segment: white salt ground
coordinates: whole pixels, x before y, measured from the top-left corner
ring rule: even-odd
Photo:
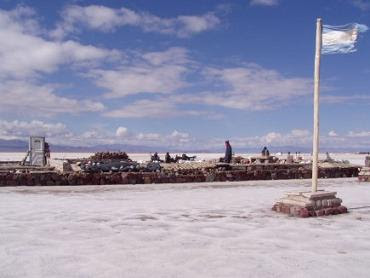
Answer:
[[[347,160],[351,163],[356,165],[363,166],[365,161],[366,154],[344,153],[333,153],[329,155],[336,160]],[[92,153],[65,153],[51,152],[51,159],[67,159],[82,158],[86,158],[94,154]],[[21,161],[25,156],[26,152],[0,152],[0,161]],[[202,160],[206,160],[217,159],[224,156],[224,153],[188,153],[189,157],[195,155],[197,161]],[[150,160],[151,153],[128,153],[130,158],[136,161],[146,161]],[[235,156],[240,156],[248,158],[249,157],[258,156],[261,154],[253,153],[235,153]],[[311,154],[305,153],[300,155],[306,160],[311,158]],[[324,153],[319,153],[319,159],[326,159],[326,154]],[[276,155],[278,157],[284,159],[287,157],[287,153]],[[165,154],[160,152],[159,156],[164,159]],[[176,154],[172,153],[170,154],[174,157]],[[294,157],[295,155],[293,152],[292,154]]]
[[[58,187],[0,187],[0,277],[179,277],[370,277],[370,183],[357,183],[355,178],[320,180],[320,186],[329,190],[336,190],[348,208],[364,207],[350,210],[350,214],[304,219],[298,219],[271,211],[271,205],[286,192],[303,188],[309,190],[310,180],[269,181],[157,185]]]

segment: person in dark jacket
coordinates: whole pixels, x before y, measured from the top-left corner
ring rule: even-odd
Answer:
[[[269,157],[270,155],[270,153],[266,146],[262,149],[261,154],[261,155],[265,157]]]
[[[170,156],[169,152],[167,152],[165,156],[165,163],[170,163],[175,162],[173,158]]]
[[[266,152],[267,150],[266,146],[262,149],[261,154],[262,156],[266,156]]]
[[[187,161],[195,161],[193,160],[197,157],[195,156],[188,156],[187,154],[183,153],[181,157],[182,160]]]
[[[229,142],[230,141],[225,141],[225,153],[224,162],[226,163],[230,163],[232,158],[232,148]]]
[[[152,157],[151,155],[151,161],[154,162],[163,162],[163,160],[161,160],[157,152],[156,151]]]

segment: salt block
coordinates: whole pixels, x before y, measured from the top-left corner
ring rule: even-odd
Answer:
[[[341,199],[336,197],[337,192],[333,192],[321,190],[316,192],[290,192],[286,193],[284,197],[279,200],[272,208],[273,211],[284,213],[292,216],[303,217],[317,216],[330,215],[334,215],[348,212],[346,207],[341,205],[342,201]]]
[[[312,200],[325,198],[329,199],[330,198],[335,198],[336,194],[336,192],[318,191],[316,192],[306,192],[302,193],[302,195],[311,199]]]

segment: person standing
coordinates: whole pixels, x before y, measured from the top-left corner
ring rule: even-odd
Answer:
[[[286,163],[290,164],[294,162],[293,157],[290,152],[288,152],[287,159],[286,158]]]
[[[266,146],[265,145],[261,152],[261,155],[264,157],[269,157],[270,155],[270,153]]]
[[[261,154],[264,158],[266,155],[266,153],[267,149],[265,145],[261,152]]]
[[[165,163],[170,163],[174,162],[174,160],[170,155],[168,151],[165,156]]]
[[[224,162],[226,163],[230,163],[232,158],[232,148],[228,140],[226,141],[225,142],[225,153]]]
[[[157,152],[156,151],[152,157],[151,155],[151,161],[154,162],[163,162],[163,160],[161,160]]]

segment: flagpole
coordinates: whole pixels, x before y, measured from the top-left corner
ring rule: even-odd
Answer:
[[[319,141],[319,106],[320,84],[320,60],[321,56],[322,36],[322,19],[318,17],[316,25],[316,46],[315,59],[314,82],[314,117],[313,140],[313,151],[312,174],[312,192],[317,192],[318,174],[318,163]]]

